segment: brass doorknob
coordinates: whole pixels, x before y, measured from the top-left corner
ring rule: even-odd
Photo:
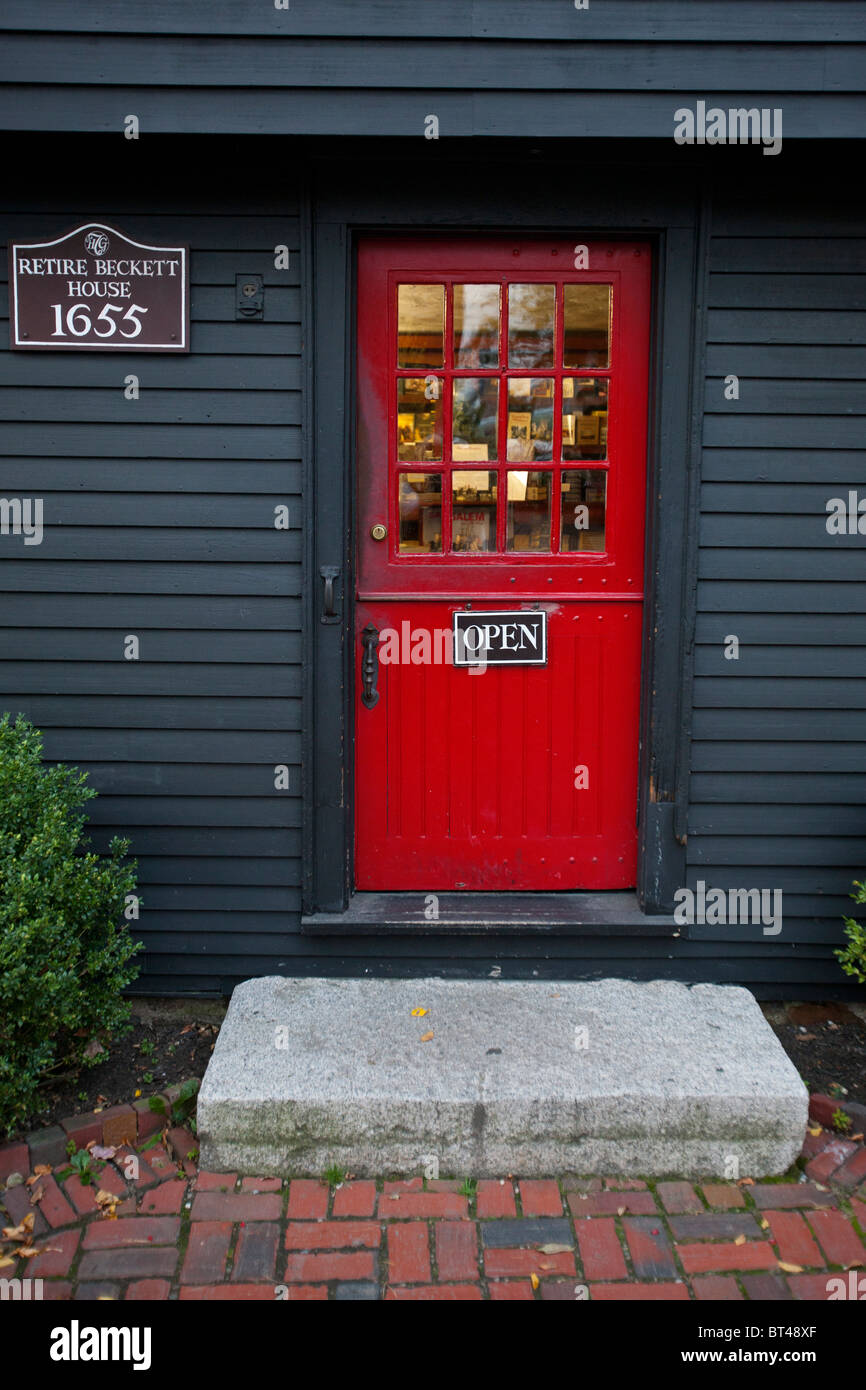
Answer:
[[[387,534],[387,529],[385,525],[381,523],[378,523],[372,526],[370,534],[374,540],[379,541],[384,540]]]

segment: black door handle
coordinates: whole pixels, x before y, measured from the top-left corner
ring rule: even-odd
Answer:
[[[363,650],[362,669],[362,702],[366,709],[372,709],[378,701],[379,695],[377,688],[378,666],[378,646],[380,634],[378,629],[371,623],[364,628],[362,635]]]
[[[334,623],[340,621],[334,605],[334,586],[340,572],[338,566],[321,566],[320,574],[324,581],[323,611],[320,620],[324,623]]]

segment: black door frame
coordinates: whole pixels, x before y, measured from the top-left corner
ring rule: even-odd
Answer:
[[[437,163],[435,190],[410,198],[395,185],[393,164],[373,161],[314,165],[302,217],[305,369],[304,503],[306,520],[304,606],[304,910],[306,926],[318,915],[340,918],[351,898],[354,821],[353,681],[356,677],[352,633],[354,578],[354,310],[357,238],[382,231],[421,235],[508,232],[641,239],[651,242],[655,253],[652,333],[638,821],[639,841],[636,916],[673,911],[673,891],[685,883],[685,818],[687,813],[701,413],[704,372],[708,199],[697,184],[684,186],[681,176],[641,166],[597,167],[591,198],[552,198],[541,226],[538,203],[522,208],[483,198],[474,165]],[[336,572],[333,621],[323,621],[327,569]]]

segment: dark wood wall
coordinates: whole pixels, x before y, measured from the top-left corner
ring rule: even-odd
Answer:
[[[90,806],[94,845],[103,849],[114,833],[129,834],[139,864],[148,987],[170,991],[217,989],[223,976],[271,968],[298,919],[300,871],[301,659],[301,353],[298,188],[287,178],[278,193],[214,197],[226,169],[220,157],[170,144],[123,165],[98,141],[87,146],[88,176],[74,171],[82,146],[19,149],[0,218],[2,240],[46,238],[89,219],[104,220],[138,239],[191,247],[191,352],[186,356],[10,352],[4,320],[0,364],[2,495],[44,498],[45,532],[41,546],[24,548],[21,538],[1,536],[0,708],[24,712],[44,731],[46,757],[80,765],[100,795]],[[265,322],[235,322],[235,275],[253,272],[265,276]],[[140,638],[140,661],[123,659],[123,637],[131,632]],[[123,382],[130,371],[140,378],[140,399],[125,400]],[[273,247],[290,247],[290,270],[275,270]],[[275,791],[274,767],[289,766],[290,791]],[[288,505],[291,529],[275,530],[275,505]],[[3,315],[7,319],[6,255],[2,256]]]
[[[709,251],[700,537],[688,824],[689,883],[701,878],[720,887],[771,885],[784,889],[784,938],[805,943],[839,943],[841,913],[856,912],[848,895],[866,860],[866,553],[863,536],[832,536],[826,531],[827,499],[866,491],[866,229],[860,199],[846,195],[843,165],[817,201],[806,194],[807,170],[769,200],[756,179],[744,189],[716,180]],[[724,637],[740,635],[739,660],[724,659]],[[739,400],[725,400],[724,378],[739,375]]]
[[[809,139],[861,135],[866,117],[866,7],[861,0],[597,0],[579,12],[570,0],[293,0],[285,11],[268,0],[209,0],[205,5],[156,0],[135,7],[99,0],[71,6],[68,0],[5,0],[0,17],[0,128],[118,132],[127,113],[137,114],[146,133],[420,136],[426,114],[438,114],[443,139],[489,136],[671,139],[674,112],[683,99],[709,98],[719,106],[783,106],[788,136]]]

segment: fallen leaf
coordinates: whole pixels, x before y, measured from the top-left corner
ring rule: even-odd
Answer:
[[[749,1177],[745,1177],[738,1180],[737,1185],[743,1186],[754,1185],[755,1180]]]
[[[814,1128],[809,1128],[808,1133],[814,1137],[818,1137],[822,1132],[822,1128],[823,1127],[819,1126]]]
[[[803,1267],[796,1264],[780,1261],[778,1263],[780,1269],[789,1274],[798,1274],[803,1272]]]
[[[9,1267],[15,1264],[15,1260],[5,1255],[0,1255],[0,1268]]]
[[[559,1253],[564,1253],[571,1252],[574,1247],[568,1244],[548,1243],[538,1247],[539,1252],[547,1255]]]
[[[5,1185],[7,1189],[20,1185],[24,1183],[24,1178],[22,1174],[18,1172],[13,1172],[8,1175]]]
[[[35,1213],[31,1212],[26,1215],[18,1226],[14,1227],[4,1227],[2,1230],[2,1235],[4,1239],[16,1241],[24,1240],[33,1229],[35,1221]]]
[[[141,1095],[141,1091],[140,1089],[136,1089],[134,1093],[134,1098],[139,1098]]]
[[[425,1016],[429,1011],[425,1008],[421,1007],[417,1007],[412,1009],[411,1016],[416,1017],[421,1017]]]
[[[847,1269],[863,1267],[863,1261],[858,1259],[851,1262],[843,1266],[847,1271]]]
[[[816,1035],[813,1033],[804,1032],[798,1036],[798,1041],[805,1042],[815,1040]]]
[[[816,1182],[815,1184],[816,1190],[823,1191],[821,1192],[826,1192],[830,1190],[827,1186]]]
[[[622,1216],[626,1211],[626,1206],[621,1206],[617,1208],[617,1215]]]
[[[421,1036],[420,1041],[425,1042],[433,1039],[434,1033],[430,1031]]]
[[[191,1031],[194,1026],[193,1024],[189,1024],[181,1029],[180,1037]]]
[[[533,1290],[537,1290],[540,1282],[538,1276],[534,1273],[530,1273],[530,1279]]]
[[[30,1205],[36,1205],[44,1198],[44,1188],[41,1186],[36,1186],[32,1191],[30,1197]]]
[[[95,1144],[90,1149],[92,1157],[102,1160],[108,1160],[114,1157],[118,1149],[114,1146],[103,1146]]]
[[[763,1218],[760,1222],[761,1229],[768,1229],[769,1223],[767,1219]]]
[[[853,1142],[861,1142],[864,1138],[864,1134],[861,1132],[850,1136],[850,1140]]]
[[[746,1243],[746,1237],[744,1234],[740,1234],[734,1239],[734,1244],[738,1246],[742,1245]]]
[[[40,1177],[48,1175],[53,1171],[50,1165],[40,1164],[35,1167],[31,1176],[27,1178],[26,1185],[31,1186],[38,1181]]]

